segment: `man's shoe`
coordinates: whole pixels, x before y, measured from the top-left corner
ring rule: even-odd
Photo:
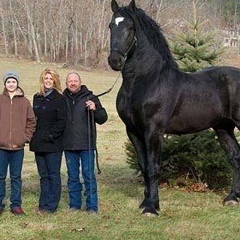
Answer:
[[[46,214],[47,212],[42,209],[38,209],[37,212],[38,215],[42,216]]]
[[[89,209],[85,210],[88,211],[86,212],[93,215],[97,215],[97,210]]]
[[[53,214],[54,212],[44,209],[40,208],[38,208],[37,213],[38,215],[42,216],[48,214]]]
[[[74,207],[70,207],[68,210],[71,212],[78,212],[82,209]]]
[[[13,213],[15,215],[26,215],[21,207],[20,206],[18,207],[11,208],[11,213]]]

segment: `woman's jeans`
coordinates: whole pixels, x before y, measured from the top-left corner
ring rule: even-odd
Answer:
[[[39,209],[44,210],[50,212],[54,212],[57,208],[60,200],[61,194],[61,177],[60,172],[61,166],[62,152],[48,153],[41,153],[35,152],[35,157],[40,178],[40,185],[41,189],[39,201]]]
[[[3,202],[4,199],[6,194],[6,179],[8,167],[9,166],[10,177],[11,181],[11,189],[10,202],[11,200],[10,208],[21,206],[22,200],[21,202],[21,197],[22,183],[21,174],[23,162],[24,153],[24,149],[14,151],[4,150],[0,149],[0,208],[4,208],[5,204]]]
[[[98,212],[98,205],[97,184],[96,179],[94,171],[94,160],[95,156],[93,150],[81,150],[79,151],[65,151],[65,155],[67,168],[68,172],[68,177],[69,203],[69,207],[79,209],[82,207],[82,193],[83,188],[82,184],[80,180],[80,168],[81,166],[82,177],[83,177],[85,189],[84,194],[86,197],[86,211],[93,211]]]

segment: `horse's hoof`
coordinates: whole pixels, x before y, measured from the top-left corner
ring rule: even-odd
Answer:
[[[157,217],[158,215],[159,214],[148,213],[144,213],[145,216],[150,217]]]
[[[155,209],[149,207],[145,207],[142,211],[142,213],[146,216],[150,216],[148,217],[153,216],[155,217],[159,215]]]
[[[223,204],[225,206],[238,206],[238,201],[232,200],[228,200],[230,201],[224,201]]]

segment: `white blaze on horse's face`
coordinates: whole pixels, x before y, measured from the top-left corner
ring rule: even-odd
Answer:
[[[117,17],[115,20],[115,24],[118,26],[119,23],[123,21],[124,21],[124,17]]]

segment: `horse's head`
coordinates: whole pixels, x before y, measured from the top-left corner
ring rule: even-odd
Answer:
[[[108,60],[109,64],[113,70],[118,71],[122,69],[124,65],[128,55],[134,46],[136,42],[135,31],[135,25],[133,20],[130,14],[134,12],[136,8],[134,0],[132,0],[127,8],[120,8],[115,0],[112,0],[111,5],[113,13],[112,19],[109,25],[110,31],[110,45],[111,51]]]

